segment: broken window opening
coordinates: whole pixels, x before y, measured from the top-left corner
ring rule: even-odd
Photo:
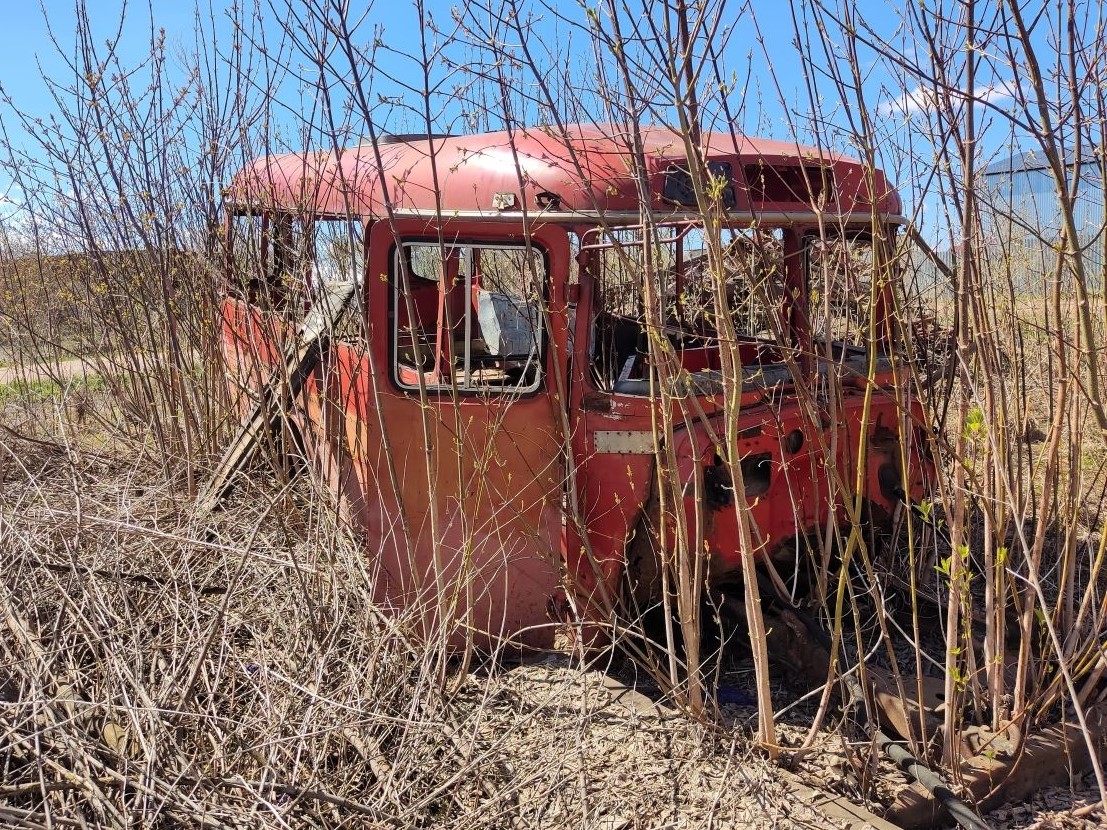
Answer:
[[[872,238],[867,234],[808,237],[806,248],[808,276],[809,305],[813,339],[817,343],[831,343],[841,352],[862,347],[868,338],[874,275],[874,255]]]
[[[330,282],[362,282],[364,270],[364,227],[360,219],[352,218],[317,219],[311,223],[314,246],[312,277],[313,288],[319,288]]]
[[[768,228],[725,228],[714,242],[721,258],[721,267],[713,264],[709,251],[713,246],[701,225],[686,224],[652,228],[648,238],[639,227],[594,233],[584,239],[585,260],[595,280],[591,350],[593,378],[600,389],[628,394],[649,395],[651,381],[649,319],[661,320],[662,333],[676,354],[680,369],[691,374],[692,389],[713,389],[721,385],[720,326],[723,314],[730,318],[738,339],[739,353],[743,366],[760,368],[783,359],[777,340],[782,328],[781,317],[785,287],[785,266],[781,230]],[[647,298],[657,306],[655,315],[646,315]]]
[[[267,213],[234,215],[231,226],[230,249],[232,289],[251,302],[272,310],[280,310],[294,306],[296,301],[305,306],[310,305],[328,282],[361,282],[363,268],[364,229],[360,218],[313,218],[306,220],[292,213]]]
[[[537,248],[506,244],[441,244],[437,242],[405,242],[396,249],[391,277],[394,315],[393,358],[395,380],[404,389],[418,389],[421,377],[427,390],[456,389],[461,392],[532,392],[540,388],[543,353],[543,330],[541,313],[547,282],[546,255]],[[404,295],[403,271],[406,267],[409,295]]]

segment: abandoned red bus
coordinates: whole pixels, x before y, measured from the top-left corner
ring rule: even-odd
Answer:
[[[283,396],[310,458],[364,538],[382,601],[397,608],[426,608],[461,621],[477,639],[547,647],[569,604],[584,618],[610,610],[633,569],[640,593],[660,549],[658,481],[679,481],[684,519],[708,581],[720,585],[742,579],[741,521],[748,519],[757,560],[794,561],[805,539],[845,518],[854,494],[872,522],[888,522],[924,493],[930,473],[918,406],[899,368],[890,318],[897,299],[892,260],[902,201],[883,175],[856,160],[788,143],[705,133],[702,146],[714,214],[708,223],[681,136],[663,128],[643,129],[636,156],[613,130],[576,125],[560,132],[533,130],[461,136],[398,136],[340,151],[265,156],[242,169],[227,189],[227,294],[223,303],[223,346],[236,383],[258,402],[273,396],[273,375],[291,391]],[[722,424],[738,419],[729,445]]]

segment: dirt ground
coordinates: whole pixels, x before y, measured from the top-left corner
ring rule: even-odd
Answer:
[[[96,373],[89,365],[88,361],[79,358],[62,361],[49,366],[21,365],[6,363],[0,363],[0,386],[6,386],[18,382],[31,383],[45,381],[64,381]]]

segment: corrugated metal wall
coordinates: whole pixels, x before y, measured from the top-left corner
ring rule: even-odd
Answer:
[[[1023,153],[997,162],[985,170],[982,209],[988,245],[1002,261],[994,263],[1015,278],[1017,290],[1032,292],[1042,290],[1046,274],[1053,272],[1056,261],[1055,245],[1059,242],[1062,223],[1057,192],[1052,174],[1041,157],[1031,153]],[[1077,196],[1074,203],[1074,216],[1089,289],[1099,291],[1104,284],[1104,227],[1105,209],[1103,179],[1098,166],[1083,165],[1077,182]]]

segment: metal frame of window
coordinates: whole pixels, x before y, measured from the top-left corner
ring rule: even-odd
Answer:
[[[435,392],[455,390],[468,394],[494,393],[531,394],[542,388],[544,371],[545,345],[543,316],[535,305],[545,301],[549,277],[549,266],[547,253],[538,245],[478,240],[459,240],[441,244],[437,239],[403,240],[394,247],[391,258],[392,309],[391,356],[393,381],[404,391],[419,389],[418,383],[407,382],[400,376],[401,358],[400,309],[404,308],[403,285],[400,279],[402,251],[425,247],[448,254],[457,251],[516,251],[532,264],[541,268],[540,272],[527,275],[530,290],[539,289],[527,298],[526,305],[531,316],[534,344],[527,354],[492,355],[488,357],[505,362],[525,361],[520,379],[530,381],[523,384],[515,382],[491,382],[475,378],[474,358],[482,359],[486,356],[475,356],[472,350],[474,327],[473,289],[475,275],[471,258],[465,273],[458,273],[457,278],[463,284],[465,313],[463,325],[464,350],[461,356],[461,376],[444,376],[426,381],[425,389]],[[442,327],[446,292],[456,290],[457,286],[443,286],[442,262],[438,262],[439,318],[434,321],[436,328]],[[436,331],[435,343],[431,347],[437,352],[441,351]],[[541,286],[535,285],[535,277],[541,278]],[[411,275],[416,278],[426,279],[428,275]],[[436,366],[440,354],[434,354]],[[416,333],[412,328],[413,345]],[[409,327],[416,321],[408,321]]]

